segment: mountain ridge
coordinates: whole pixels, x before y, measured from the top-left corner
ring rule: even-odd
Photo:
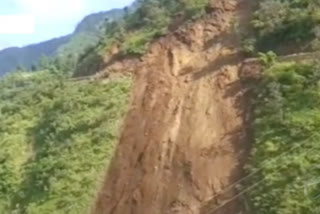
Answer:
[[[0,76],[12,71],[18,67],[21,67],[29,69],[39,61],[42,56],[52,57],[57,54],[63,50],[65,46],[72,42],[72,39],[76,40],[76,36],[80,37],[85,34],[87,36],[86,41],[81,42],[84,49],[98,41],[101,30],[99,25],[103,23],[107,19],[111,19],[111,20],[119,18],[124,14],[125,9],[112,9],[112,10],[95,13],[89,15],[83,18],[75,28],[73,33],[63,36],[54,38],[49,40],[38,43],[32,44],[22,47],[10,47],[0,50]],[[72,44],[68,46],[76,47],[78,44]],[[78,43],[78,41],[74,43]]]

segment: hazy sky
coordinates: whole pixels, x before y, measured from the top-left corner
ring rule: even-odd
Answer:
[[[43,41],[71,33],[74,29],[77,23],[81,21],[85,16],[95,12],[105,11],[114,8],[122,8],[132,3],[134,0],[0,0],[0,16],[15,15],[25,15],[34,17],[35,24],[34,27],[34,33],[30,34],[6,34],[0,33],[0,49],[2,49],[11,46],[22,46]],[[10,28],[22,28],[23,26],[19,26],[11,25]],[[0,25],[4,25],[4,23],[0,21]]]

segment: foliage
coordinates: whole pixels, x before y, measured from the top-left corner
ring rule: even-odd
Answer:
[[[165,3],[165,1],[161,0],[141,0],[137,2],[139,2],[140,6],[133,14],[126,16],[124,20],[125,22],[125,26],[127,31],[135,30],[143,28],[147,28],[156,29],[160,28],[165,27],[169,24],[170,20],[170,12]]]
[[[205,10],[209,2],[209,0],[181,0],[183,4],[183,8],[185,8],[185,11],[186,17],[191,18],[193,19],[198,18],[205,14]]]
[[[254,18],[252,24],[256,32],[257,42],[258,48],[265,50],[270,50],[270,46],[275,47],[284,42],[294,42],[298,44],[311,40],[316,39],[315,29],[320,21],[320,4],[318,0],[260,0],[258,8],[254,15]]]
[[[13,70],[19,65],[33,70],[37,70],[36,66],[40,60],[41,56],[52,57],[57,70],[61,70],[65,73],[71,74],[75,72],[79,64],[83,64],[82,60],[86,61],[84,64],[88,65],[93,64],[89,60],[100,58],[106,53],[99,50],[103,50],[109,52],[113,45],[120,45],[121,55],[142,55],[146,51],[148,46],[151,42],[155,38],[166,34],[170,26],[177,15],[181,15],[184,21],[186,21],[201,17],[205,13],[205,9],[208,4],[209,0],[138,0],[131,6],[124,9],[117,9],[90,15],[84,18],[78,25],[74,33],[66,36],[30,46],[21,48],[12,48],[0,52],[0,75]],[[91,69],[95,72],[97,70]]]
[[[32,73],[18,72],[6,77],[0,81],[0,180],[0,213],[15,214],[77,214],[86,213],[91,204],[100,185],[99,181],[105,171],[112,156],[117,138],[118,129],[127,107],[130,84],[130,79],[122,78],[108,83],[96,82],[74,82],[66,80],[64,76],[47,71],[39,71]]]
[[[247,39],[243,39],[242,42],[242,48],[245,54],[249,55],[250,56],[255,54],[256,50],[255,46],[256,42],[256,40],[251,38]]]
[[[2,76],[6,73],[15,70],[19,66],[23,67],[27,69],[30,69],[32,65],[37,64],[40,58],[44,55],[49,57],[54,55],[59,47],[69,42],[70,36],[61,37],[37,44],[20,48],[10,48],[0,51],[0,76]]]
[[[259,59],[262,65],[268,67],[269,67],[276,63],[277,55],[273,52],[271,51],[266,52],[268,53],[258,53]]]
[[[98,51],[94,50],[87,53],[76,65],[76,70],[75,74],[78,76],[84,76],[91,75],[95,70],[95,72],[99,71],[100,66],[103,60],[102,55],[100,55]]]
[[[205,13],[205,9],[209,2],[208,0],[138,0],[139,7],[134,12],[126,14],[123,19],[115,21],[107,22],[105,29],[106,33],[105,37],[105,41],[112,41],[112,43],[119,44],[122,55],[142,55],[147,49],[149,43],[155,38],[166,34],[170,25],[175,18],[177,14],[182,14],[182,16],[185,21],[199,17]]]
[[[315,214],[319,213],[320,207],[319,197],[320,193],[319,188],[320,183],[319,178],[320,142],[320,80],[319,65],[308,63],[276,63],[266,70],[259,85],[255,88],[254,105],[254,126],[255,142],[253,146],[250,164],[248,167],[250,182],[247,187],[254,187],[249,191],[248,196],[251,202],[252,209],[252,213],[263,214],[281,214],[304,213]]]
[[[146,52],[147,49],[150,42],[153,38],[158,35],[162,35],[163,32],[154,31],[150,31],[144,30],[146,31],[138,31],[134,32],[126,37],[125,41],[122,46],[121,53],[125,55],[141,55]]]

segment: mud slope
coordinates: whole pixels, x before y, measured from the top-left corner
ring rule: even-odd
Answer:
[[[235,214],[240,213],[241,209],[239,201],[233,201],[215,212],[211,212],[218,205],[235,194],[235,190],[225,191],[226,187],[238,180],[242,175],[242,166],[245,159],[249,144],[247,125],[245,89],[240,80],[239,72],[243,58],[239,50],[239,41],[232,29],[234,20],[244,20],[249,11],[247,1],[224,0],[213,3],[212,12],[207,18],[191,24],[154,43],[151,47],[149,52],[140,62],[134,61],[110,62],[106,71],[133,70],[136,76],[132,107],[127,117],[126,122],[118,148],[110,170],[92,213],[97,214],[208,214],[212,213]]]

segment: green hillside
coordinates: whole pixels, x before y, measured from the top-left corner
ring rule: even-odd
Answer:
[[[15,48],[17,47],[10,48],[0,51],[0,76],[1,76],[8,72],[15,70],[18,66],[22,66],[27,68],[31,68],[31,65],[37,63],[41,56],[52,56],[57,52],[57,48],[68,43],[71,38],[70,34],[69,36],[62,37],[58,39],[54,39],[49,41],[34,45],[32,45],[22,48]]]
[[[116,46],[119,48],[119,52],[116,57],[141,57],[148,49],[149,44],[156,39],[167,34],[171,25],[176,18],[176,15],[179,14],[181,19],[180,26],[187,22],[195,20],[202,17],[206,14],[206,9],[209,5],[210,0],[137,0],[132,7],[135,8],[133,12],[125,11],[123,18],[106,22],[104,29],[104,35],[100,42],[84,53],[81,57],[75,71],[75,76],[89,75],[99,71],[97,69],[104,55],[108,55],[112,47]],[[179,26],[175,26],[177,29]]]
[[[69,81],[48,71],[39,71],[35,73],[15,73],[6,77],[0,81],[0,180],[0,213],[7,214],[11,213],[36,214],[73,214],[86,213],[93,202],[96,193],[113,153],[118,137],[118,129],[127,110],[130,86],[130,78],[124,77],[107,83],[99,82],[75,82]]]
[[[252,102],[254,108],[253,117],[254,142],[247,170],[248,174],[246,187],[242,189],[246,194],[245,201],[251,214],[302,214],[306,213],[313,214],[319,213],[320,207],[319,194],[319,170],[320,146],[319,142],[320,120],[319,116],[320,110],[320,75],[319,71],[320,65],[317,58],[300,61],[277,62],[273,54],[260,54],[265,65],[261,80],[255,83]],[[279,1],[275,0],[260,0],[252,21],[252,26],[254,30],[252,48],[260,51],[269,50],[280,53],[290,53],[302,51],[317,51],[319,47],[320,5],[318,1],[312,1],[298,0],[294,1],[288,0]]]
[[[117,46],[119,50],[117,57],[139,57],[146,53],[150,44],[158,38],[166,35],[177,14],[181,17],[181,25],[203,17],[207,12],[209,0],[138,0],[133,9],[115,10],[86,17],[78,26],[73,35],[20,49],[12,48],[0,52],[0,75],[19,65],[27,67],[3,76],[0,83],[0,214],[88,214],[113,154],[119,135],[120,128],[129,106],[131,78],[123,75],[105,80],[85,81],[74,81],[71,76],[81,76],[95,73],[102,57],[108,54],[113,46]],[[250,125],[253,132],[251,151],[246,168],[246,175],[238,186],[239,194],[250,214],[318,214],[320,209],[319,175],[320,141],[320,63],[317,57],[300,61],[277,61],[277,55],[319,50],[320,32],[320,3],[316,0],[257,0],[250,22],[250,28],[243,32],[237,32],[242,38],[244,55],[259,58],[262,70],[260,78],[249,85],[252,108]],[[233,27],[238,27],[236,19]],[[42,53],[49,56],[41,58]]]
[[[75,58],[87,48],[96,44],[101,38],[101,31],[100,27],[103,26],[103,22],[107,19],[112,20],[120,18],[123,15],[124,11],[123,9],[115,9],[110,11],[93,14],[86,17],[79,23],[74,32],[74,33],[63,37],[54,39],[37,44],[35,44],[20,48],[13,47],[0,51],[0,76],[8,72],[15,70],[18,66],[30,69],[32,65],[36,65],[42,56],[52,57],[56,55],[73,55]]]
[[[24,71],[21,70],[5,75],[0,81],[0,213],[9,214],[87,214],[93,204],[117,142],[121,124],[128,109],[131,81],[130,77],[120,76],[107,81],[73,81],[69,79],[74,67],[82,65],[73,57],[83,55],[82,51],[86,45],[79,47],[83,40],[88,40],[88,34],[79,33],[68,40],[68,44],[60,48],[59,54],[54,57],[41,58],[38,65]],[[109,20],[101,27],[104,31],[95,47],[106,50],[109,45],[124,39],[128,41],[123,48],[135,52],[135,48],[145,49],[150,41],[160,34],[165,35],[170,21],[165,15],[173,16],[176,11],[186,11],[186,20],[191,19],[197,14],[202,16],[205,3],[199,8],[191,8],[192,14],[187,9],[189,4],[181,4],[177,1],[169,5],[167,0],[138,1],[140,5],[136,12],[131,13],[127,11],[124,18],[117,21]],[[118,37],[121,32],[120,23],[126,24],[124,38]],[[87,53],[98,53],[96,48],[90,48]],[[134,40],[133,33],[144,41]],[[88,29],[89,25],[79,25],[79,28]],[[124,51],[123,54],[131,54],[131,51]],[[96,21],[94,17],[86,20]],[[139,24],[143,19],[145,23]]]

